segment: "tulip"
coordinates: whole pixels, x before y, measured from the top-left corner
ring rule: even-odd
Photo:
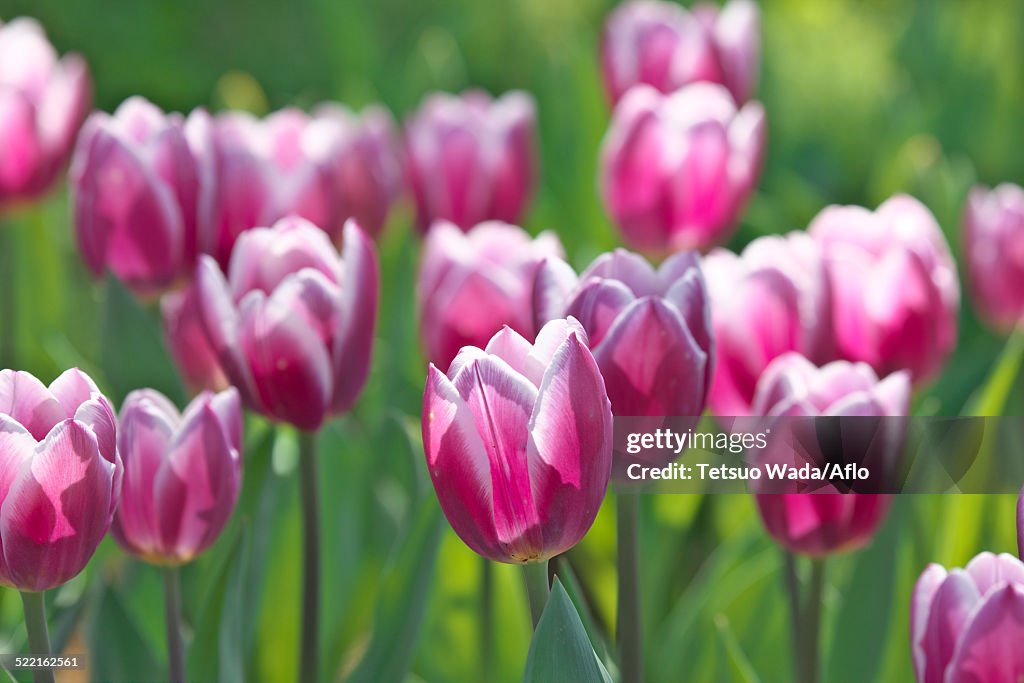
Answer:
[[[965,568],[948,571],[938,564],[930,564],[918,579],[911,600],[911,648],[917,683],[1003,683],[1019,681],[1024,677],[1024,594],[1024,563],[1009,554],[996,555],[986,552],[976,556]]]
[[[709,289],[717,355],[709,403],[718,416],[749,416],[758,379],[771,361],[786,352],[795,351],[817,363],[834,359],[829,283],[818,245],[802,231],[783,236],[765,236],[752,241],[739,256],[724,249],[716,249],[703,259],[702,267]]]
[[[241,481],[241,412],[238,391],[230,388],[219,394],[203,393],[196,397],[181,415],[167,398],[155,390],[145,389],[130,393],[121,408],[118,444],[125,468],[121,499],[112,527],[115,540],[128,552],[154,564],[177,565],[191,561],[216,540],[230,516],[237,500]]]
[[[109,269],[138,296],[147,297],[162,293],[174,284],[191,276],[199,254],[211,251],[214,241],[214,204],[217,189],[210,116],[198,109],[185,118],[176,113],[166,114],[142,97],[133,97],[122,103],[112,116],[98,111],[87,120],[77,145],[71,171],[75,225],[82,257],[96,278]]]
[[[241,233],[256,225],[267,225],[294,213],[324,229],[335,242],[340,241],[346,220],[353,218],[373,236],[381,232],[390,208],[401,188],[401,170],[392,117],[383,107],[369,107],[360,116],[339,105],[324,104],[309,115],[296,109],[283,109],[261,120],[242,112],[231,112],[218,116],[215,124],[218,164],[222,185],[218,214],[218,242],[215,253],[221,264],[227,264],[233,245]]]
[[[6,24],[0,23],[0,153],[0,205],[36,198],[48,190],[67,161],[76,136],[91,106],[91,85],[87,65],[79,55],[71,54],[60,59],[38,22],[28,18],[18,18]]]
[[[601,56],[605,85],[613,102],[617,102],[630,87],[642,83],[653,86],[665,95],[693,82],[713,82],[725,86],[736,101],[742,103],[749,99],[756,83],[760,49],[760,15],[757,5],[750,0],[729,0],[720,11],[715,5],[700,3],[690,12],[677,4],[658,0],[637,0],[620,5],[609,15],[603,34]]]
[[[908,373],[901,371],[880,380],[867,364],[836,361],[818,368],[797,353],[787,353],[777,358],[767,367],[758,384],[752,408],[753,414],[766,417],[862,416],[901,417],[909,412],[910,384]],[[871,538],[885,517],[890,499],[884,494],[860,493],[762,493],[757,495],[757,504],[767,531],[779,544],[792,552],[819,557],[860,547]],[[884,420],[879,428],[886,432],[875,441],[886,446],[877,463],[879,467],[892,467],[902,448],[902,421]],[[836,488],[827,484],[823,490]],[[772,439],[781,440],[777,433]]]
[[[929,210],[916,200],[906,195],[896,195],[885,202],[874,212],[855,206],[834,206],[824,209],[812,222],[809,231],[822,247],[830,277],[833,296],[833,319],[838,354],[847,360],[867,362],[881,376],[906,368],[916,383],[921,383],[938,374],[956,344],[959,286],[955,265],[938,223]]]
[[[427,234],[419,277],[418,289],[421,332],[429,359],[437,365],[448,367],[462,346],[484,347],[490,339],[506,325],[527,339],[533,339],[535,332],[532,307],[533,280],[543,258],[563,256],[561,243],[553,233],[546,232],[533,239],[522,228],[494,221],[479,224],[465,234],[451,222],[439,221]]]
[[[507,326],[490,340],[485,349],[464,347],[445,374],[430,364],[423,401],[423,441],[431,478],[443,511],[457,534],[473,550],[488,559],[509,563],[542,562],[567,550],[580,541],[595,519],[609,482],[611,462],[612,417],[601,374],[587,346],[587,335],[577,320],[554,320],[543,327],[533,345]]]
[[[963,244],[965,257],[965,267],[976,307],[983,317],[996,328],[1005,331],[1013,330],[1024,317],[1024,188],[1010,183],[1005,183],[992,190],[979,186],[970,191],[964,218]]]
[[[413,191],[419,229],[424,232],[439,220],[450,221],[465,231],[483,221],[496,220],[516,224],[521,218],[534,188],[536,171],[535,146],[535,105],[531,95],[518,91],[509,92],[495,100],[484,92],[473,90],[458,96],[441,93],[432,94],[425,99],[418,112],[406,122],[406,147],[408,182]]]
[[[353,220],[346,224],[341,258],[324,232],[302,218],[288,217],[269,228],[255,228],[243,234],[233,252],[226,280],[213,258],[202,255],[197,271],[197,293],[204,329],[225,374],[238,389],[245,405],[274,420],[289,423],[304,431],[317,431],[326,417],[346,411],[354,403],[367,378],[377,309],[378,270],[375,246]]]
[[[47,387],[28,372],[0,370],[0,545],[0,583],[24,592],[40,592],[62,585],[83,570],[110,526],[121,488],[122,466],[117,447],[116,423],[113,408],[88,376],[75,368],[63,373]]]
[[[164,336],[168,349],[186,384],[196,393],[206,390],[221,391],[230,385],[220,365],[218,355],[211,345],[203,324],[200,304],[196,286],[192,284],[183,290],[167,293],[161,300],[161,309],[164,326]]]
[[[601,150],[600,188],[604,204],[626,240],[634,249],[659,254],[694,248],[704,250],[728,238],[755,187],[759,175],[764,138],[764,111],[759,102],[749,102],[738,110],[726,88],[712,83],[695,83],[666,96],[646,84],[635,86],[624,96],[616,108]]]

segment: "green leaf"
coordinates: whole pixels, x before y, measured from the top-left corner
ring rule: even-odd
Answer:
[[[527,660],[524,683],[611,683],[610,677],[594,651],[580,618],[568,594],[563,587],[560,580],[556,577],[548,602],[537,626]]]
[[[760,679],[744,652],[731,628],[727,616],[719,614],[715,619],[716,630],[721,644],[725,652],[729,680],[744,683],[760,683]]]
[[[90,659],[90,669],[93,680],[108,681],[150,680],[161,677],[163,673],[151,646],[142,636],[142,630],[133,620],[116,591],[111,586],[100,586],[99,597],[89,626],[86,630]]]
[[[973,416],[995,416],[1003,414],[1005,405],[1018,376],[1024,355],[1024,333],[1016,330],[1007,341],[985,384],[972,396],[964,410],[964,415]]]

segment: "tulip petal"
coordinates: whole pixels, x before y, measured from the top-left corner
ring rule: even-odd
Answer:
[[[43,152],[36,128],[35,115],[35,108],[21,93],[6,90],[0,92],[0,130],[4,130],[4,144],[0,146],[0,196],[21,194],[29,191],[35,175],[40,167]]]
[[[185,382],[193,391],[222,389],[229,384],[220,365],[218,355],[210,344],[203,324],[198,289],[193,283],[183,290],[166,294],[161,300],[161,309],[167,346]]]
[[[343,235],[344,278],[341,284],[342,296],[339,326],[333,350],[334,390],[331,404],[333,412],[344,412],[352,406],[365,384],[369,371],[373,342],[375,335],[379,285],[379,268],[376,250],[372,241],[355,222],[350,220],[345,225]]]
[[[195,287],[200,316],[206,339],[218,358],[220,367],[231,382],[240,392],[245,403],[249,406],[257,405],[252,373],[240,347],[239,328],[239,314],[229,292],[228,285],[217,263],[210,256],[202,255],[197,270]]]
[[[535,276],[532,297],[535,330],[539,330],[548,321],[564,317],[569,295],[578,284],[579,280],[574,270],[563,260],[559,258],[546,258],[539,266]]]
[[[928,654],[924,647],[923,641],[929,619],[931,604],[935,594],[948,575],[947,571],[940,564],[929,564],[916,583],[912,594],[911,605],[910,625],[912,656],[917,681],[923,680],[925,673],[926,661]]]
[[[0,413],[8,415],[25,427],[37,441],[42,441],[56,424],[71,416],[47,388],[30,373],[22,371],[2,370],[0,374]]]
[[[936,591],[930,604],[926,629],[923,634],[921,646],[925,655],[921,683],[943,683],[947,666],[952,658],[958,641],[974,608],[981,600],[981,596],[970,577],[962,570],[954,569],[946,578]]]
[[[601,342],[621,312],[636,299],[632,291],[620,280],[591,278],[586,280],[573,297],[571,304],[565,312],[565,316],[571,316],[579,320],[588,332],[591,344],[595,346]]]
[[[984,596],[992,589],[1004,583],[1015,583],[1024,584],[1024,563],[1009,554],[1004,553],[997,555],[988,552],[984,552],[975,557],[965,568],[966,572],[971,576],[978,588],[979,593]]]
[[[971,617],[960,639],[954,656],[946,672],[945,683],[1017,682],[1024,678],[1024,648],[1020,647],[1024,639],[1024,589],[1019,585],[1007,584],[993,590]]]

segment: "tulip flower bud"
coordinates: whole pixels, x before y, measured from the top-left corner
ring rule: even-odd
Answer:
[[[956,345],[959,284],[954,262],[937,221],[928,209],[914,198],[898,194],[885,202],[874,212],[857,206],[827,207],[813,220],[808,230],[822,247],[832,286],[834,331],[839,355],[849,360],[867,362],[882,376],[901,369],[908,369],[915,383],[921,383],[937,374]]]
[[[0,23],[0,153],[0,205],[36,198],[49,189],[66,163],[79,130],[91,106],[91,84],[87,65],[79,55],[72,54],[60,59],[37,21],[27,18],[18,18],[6,24]]]
[[[751,410],[754,415],[771,417],[864,416],[899,417],[908,414],[910,403],[910,382],[907,372],[898,372],[880,381],[870,367],[862,363],[834,362],[818,368],[797,353],[787,353],[775,359],[766,369],[759,382]],[[819,556],[860,547],[871,538],[885,517],[889,503],[888,495],[867,493],[759,493],[757,497],[758,508],[767,531],[778,543],[792,552]],[[880,464],[892,465],[900,455],[903,438],[903,421],[883,420],[877,428],[884,433],[871,440],[871,444],[884,444],[886,449],[876,461]],[[834,486],[827,484],[825,490],[832,490]]]
[[[203,325],[197,289],[193,283],[184,289],[164,295],[161,300],[161,309],[164,326],[165,343],[187,386],[197,393],[204,390],[219,391],[227,388],[230,384],[219,364],[218,355],[210,344]]]
[[[748,100],[755,86],[760,55],[760,15],[757,5],[750,0],[729,0],[720,11],[715,5],[700,3],[690,12],[678,4],[656,0],[636,0],[619,5],[609,16],[603,34],[601,55],[605,85],[613,102],[617,102],[631,86],[643,83],[667,94],[691,83],[704,81],[721,84],[729,90],[736,102],[742,103]]]
[[[1024,188],[1006,182],[992,190],[980,186],[973,189],[968,197],[964,220],[963,243],[967,275],[976,308],[989,323],[1003,331],[1011,330],[1024,319]]]
[[[764,138],[764,110],[758,102],[749,102],[738,111],[725,87],[709,83],[696,83],[666,96],[647,85],[637,85],[626,94],[616,108],[601,150],[600,186],[603,202],[627,243],[641,251],[659,254],[694,248],[704,250],[727,239],[755,187],[759,175]]]
[[[406,147],[408,182],[413,190],[419,229],[425,232],[436,220],[447,220],[464,230],[489,219],[518,224],[533,191],[536,173],[535,144],[535,105],[531,95],[518,91],[510,92],[495,100],[482,91],[469,91],[459,96],[437,93],[426,98],[419,110],[406,124]]]
[[[209,252],[213,245],[215,176],[210,116],[198,109],[185,118],[178,114],[166,114],[141,97],[133,97],[122,103],[113,116],[97,111],[88,120],[77,145],[71,172],[75,224],[82,257],[96,278],[109,269],[138,296],[156,296],[180,280],[191,276],[199,253]]]
[[[484,349],[463,347],[445,375],[431,363],[424,393],[422,421],[423,441],[429,470],[441,507],[456,533],[472,550],[489,559],[509,563],[526,563],[546,560],[566,551],[580,541],[594,521],[608,485],[611,463],[612,417],[601,374],[587,346],[587,335],[577,321],[571,319],[553,321],[544,326],[533,345],[508,327],[496,334]]]
[[[242,235],[233,252],[226,278],[211,256],[202,256],[197,271],[196,287],[203,326],[223,370],[247,406],[271,418],[310,431],[318,429],[326,417],[346,411],[353,404],[367,379],[377,308],[379,275],[375,246],[354,221],[346,223],[341,257],[324,232],[302,218],[288,217],[269,228],[253,228]]]
[[[829,282],[817,243],[803,232],[792,232],[785,236],[763,236],[750,243],[739,256],[724,249],[716,249],[703,259],[702,267],[709,289],[717,352],[714,376],[709,402],[713,411],[720,416],[748,416],[758,380],[770,361],[786,352],[795,351],[817,363],[834,359]]]
[[[112,527],[114,538],[128,552],[148,562],[171,566],[189,562],[211,545],[221,533],[235,506],[239,494],[242,472],[242,418],[238,392],[231,387],[218,395],[205,392],[194,399],[181,415],[165,396],[150,388],[130,393],[121,408],[118,443],[125,470],[121,499]]]
[[[546,232],[533,239],[522,228],[494,221],[479,224],[465,234],[451,222],[439,221],[426,236],[418,287],[421,335],[430,361],[446,368],[462,346],[484,347],[490,339],[506,325],[527,339],[533,339],[535,332],[532,307],[533,280],[542,259],[563,256],[561,243],[553,233]]]
[[[986,552],[975,557],[964,569],[947,570],[938,564],[929,565],[917,581],[911,600],[911,647],[916,679],[920,683],[1002,683],[1024,679],[1024,590],[1024,563],[1009,554],[996,555]]]
[[[28,372],[0,370],[0,545],[0,583],[22,591],[40,592],[67,582],[83,569],[108,530],[118,502],[122,476],[122,464],[117,449],[116,419],[111,405],[88,376],[74,368],[63,373],[48,388]]]
[[[353,218],[372,235],[380,233],[390,208],[400,189],[401,172],[391,115],[380,107],[371,107],[358,116],[339,105],[322,105],[311,116],[296,109],[283,109],[261,120],[242,112],[230,112],[217,117],[215,128],[219,171],[222,183],[218,213],[218,242],[215,254],[222,265],[226,265],[235,241],[242,232],[257,225],[267,225],[288,215],[299,215],[325,230],[336,243],[340,240],[346,220]]]

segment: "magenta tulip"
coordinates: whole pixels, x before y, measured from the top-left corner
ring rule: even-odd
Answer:
[[[296,109],[283,109],[261,120],[245,113],[231,112],[217,116],[215,127],[221,190],[218,213],[218,242],[215,253],[219,261],[226,265],[237,236],[254,226],[270,224],[288,215],[299,215],[324,229],[336,243],[341,239],[345,222],[352,217],[373,236],[379,233],[400,190],[402,178],[393,121],[387,110],[372,106],[358,116],[340,105],[328,104],[320,106],[310,115]]]
[[[34,199],[49,189],[66,163],[77,134],[91,107],[91,86],[88,68],[80,56],[71,53],[60,60],[39,24],[34,19],[18,18],[6,24],[0,23],[0,205]]]
[[[165,341],[169,351],[187,386],[197,393],[204,390],[219,391],[227,388],[230,384],[221,367],[217,353],[210,344],[202,319],[202,314],[196,286],[192,283],[184,289],[169,293],[162,297],[161,304]]]
[[[602,65],[605,84],[613,102],[617,102],[631,86],[644,83],[667,94],[693,82],[708,81],[726,86],[736,101],[742,103],[749,99],[756,83],[760,52],[760,15],[757,5],[750,0],[729,0],[721,10],[710,4],[700,3],[690,12],[678,4],[656,0],[636,0],[621,5],[608,17],[603,34],[602,47]]]
[[[78,574],[86,565],[109,528],[118,502],[122,476],[122,464],[117,449],[116,419],[111,405],[88,376],[74,368],[63,373],[48,388],[30,373],[8,370],[0,372],[0,583],[26,592],[44,591],[64,583]]]
[[[413,191],[419,229],[425,232],[437,220],[447,220],[464,230],[488,220],[518,223],[532,194],[536,175],[535,106],[533,98],[524,92],[514,91],[494,100],[484,92],[473,90],[458,96],[442,93],[432,94],[425,99],[418,112],[406,122],[406,147],[408,182]]]
[[[963,245],[967,275],[976,308],[991,325],[1003,331],[1013,330],[1024,318],[1024,188],[1006,182],[992,190],[979,186],[974,188],[968,197],[964,220]]]
[[[422,421],[423,441],[429,470],[441,507],[456,533],[472,550],[489,559],[509,563],[542,562],[576,545],[592,525],[607,489],[611,468],[612,417],[601,374],[587,346],[587,335],[577,321],[570,319],[549,322],[540,332],[534,345],[507,327],[494,336],[484,349],[464,347],[445,374],[431,363],[424,393]]]
[[[954,262],[937,221],[928,209],[914,198],[898,194],[885,202],[874,212],[855,206],[834,206],[824,209],[812,222],[809,231],[822,247],[832,286],[834,331],[839,355],[849,360],[866,362],[882,375],[903,369],[909,370],[915,383],[925,382],[939,372],[956,344],[959,301],[959,284]]]
[[[119,451],[124,461],[124,477],[120,504],[111,527],[114,538],[128,552],[148,562],[172,566],[191,561],[215,541],[232,513],[239,494],[242,472],[242,418],[238,392],[232,387],[217,395],[206,392],[194,398],[182,415],[165,396],[154,390],[144,389],[130,393],[121,408],[118,438]]]
[[[721,85],[698,82],[666,96],[647,85],[634,86],[616,108],[602,148],[600,185],[603,202],[627,243],[639,250],[659,255],[685,249],[706,249],[728,238],[755,187],[759,175],[764,138],[764,110],[758,102],[749,102],[738,110],[727,90]]]
[[[538,322],[566,316],[576,317],[587,331],[590,346],[601,369],[615,416],[701,416],[710,386],[713,360],[712,337],[705,284],[695,252],[673,254],[657,271],[642,256],[620,249],[599,256],[578,278],[565,262],[555,259],[546,260],[537,274],[534,297]]]
[[[217,187],[210,116],[198,109],[185,118],[176,113],[166,114],[142,97],[133,97],[123,102],[112,116],[102,112],[94,113],[87,122],[77,145],[71,173],[75,224],[82,257],[96,278],[109,269],[140,297],[154,296],[192,275],[199,253],[211,252],[214,242],[214,212]]]
[[[269,417],[311,432],[319,428],[325,418],[346,411],[354,403],[367,378],[376,318],[379,276],[375,245],[351,219],[344,227],[342,257],[322,230],[302,218],[288,217],[269,228],[255,228],[243,234],[234,249],[226,278],[211,256],[201,256],[196,284],[203,326],[226,376],[238,389],[245,405]]]
[[[498,222],[488,222],[477,225],[465,234],[451,222],[439,221],[429,232],[426,238],[419,277],[418,291],[421,335],[430,361],[447,368],[462,346],[484,347],[490,339],[506,325],[528,339],[534,339],[535,333],[532,306],[533,279],[543,259],[563,256],[562,246],[554,234],[546,231],[533,240],[522,228]]]
[[[712,409],[718,416],[743,416],[749,414],[758,380],[772,359],[793,350],[819,364],[834,359],[829,283],[818,245],[802,231],[783,236],[765,236],[752,241],[739,256],[724,249],[716,249],[703,259],[702,268],[709,288],[717,354],[709,402]]]
[[[965,568],[948,571],[937,563],[929,565],[917,582],[911,600],[911,648],[917,683],[1012,683],[1024,679],[1024,583],[1024,563],[1009,554],[996,555],[986,552],[976,556]]]
[[[771,417],[848,416],[900,417],[908,414],[910,403],[910,382],[907,372],[898,372],[880,380],[866,364],[837,361],[818,368],[797,353],[787,353],[775,359],[766,369],[759,383],[751,410],[754,415]],[[818,556],[855,549],[869,541],[885,517],[889,503],[888,495],[867,493],[762,493],[757,495],[758,508],[768,533],[781,545],[792,552]],[[891,446],[883,461],[890,464],[898,457],[902,442],[902,424],[886,420],[879,428],[889,433],[876,441]]]

